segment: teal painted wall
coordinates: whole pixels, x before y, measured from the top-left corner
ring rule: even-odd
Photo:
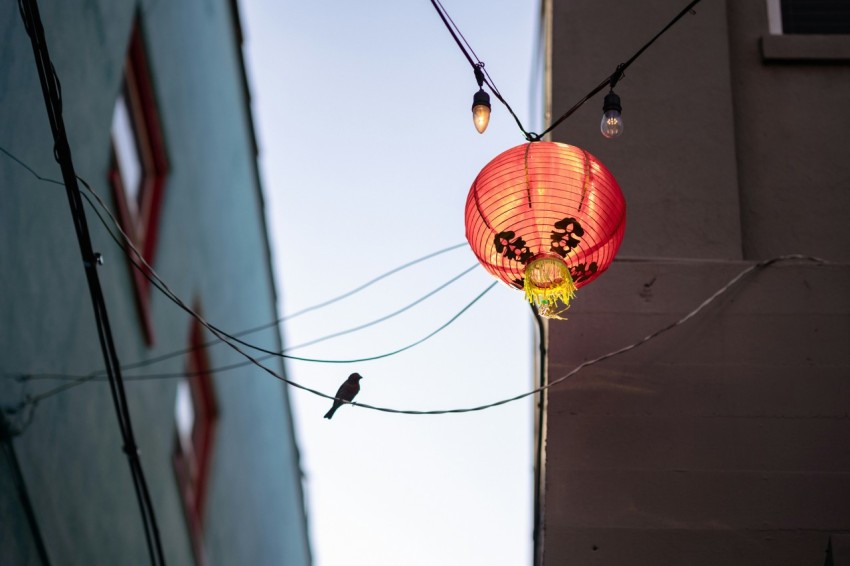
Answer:
[[[170,166],[160,223],[155,269],[188,304],[199,303],[206,319],[233,333],[273,321],[277,311],[250,115],[233,12],[229,0],[208,0],[195,2],[76,0],[41,4],[47,43],[62,85],[64,116],[76,169],[111,206],[113,201],[107,180],[110,152],[110,126],[134,14],[139,13]],[[7,408],[62,383],[56,380],[15,379],[24,374],[83,374],[103,367],[89,296],[63,187],[39,180],[4,154],[0,155],[0,405]],[[140,516],[107,384],[91,382],[40,402],[29,426],[13,441],[51,564],[148,564]],[[244,367],[214,375],[219,414],[205,518],[205,547],[211,564],[310,564],[298,453],[287,391],[283,384],[256,368]],[[0,145],[45,177],[60,179],[31,47],[14,2],[0,4]],[[192,564],[191,548],[171,462],[174,434],[175,381],[165,379],[127,383],[130,409],[169,564]],[[126,257],[87,208],[95,249],[106,258],[99,271],[122,364],[152,359],[187,346],[191,319],[154,289],[151,299],[156,342],[146,346],[135,306]],[[0,554],[3,564],[39,564],[6,459],[0,456]],[[181,372],[186,360],[182,356],[124,375]],[[239,362],[243,358],[223,345],[209,351],[212,368]],[[280,349],[280,337],[272,329],[248,337],[264,347]],[[282,374],[283,365],[270,361],[272,369]]]

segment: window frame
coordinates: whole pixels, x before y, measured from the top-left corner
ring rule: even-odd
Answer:
[[[850,34],[813,34],[785,33],[783,28],[781,0],[766,0],[767,33],[760,38],[760,43],[762,58],[766,63],[819,63],[842,64],[850,61]]]
[[[187,439],[181,436],[177,413],[179,399],[175,399],[175,423],[174,446],[172,453],[172,463],[183,509],[196,566],[204,566],[206,561],[203,545],[204,516],[210,477],[213,451],[219,412],[204,337],[203,326],[194,318],[189,333],[189,344],[186,361],[186,376],[181,378],[188,388],[192,403],[193,415],[190,445],[192,450],[186,451]]]
[[[110,164],[108,175],[121,227],[146,262],[152,266],[155,256],[160,216],[169,167],[159,113],[143,40],[141,25],[137,16],[133,26],[125,60],[120,92],[116,100],[116,106],[120,98],[124,100],[130,120],[141,172],[141,178],[137,203],[133,207],[128,201],[128,192],[124,186],[117,153],[115,135],[110,131]],[[134,266],[133,261],[139,262],[129,244],[125,243],[128,261],[135,299],[145,341],[148,345],[152,345],[155,339],[150,304],[150,282],[143,270]]]

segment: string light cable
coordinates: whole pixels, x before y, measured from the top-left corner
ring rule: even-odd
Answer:
[[[480,69],[485,75],[485,82],[493,93],[508,110],[513,117],[528,142],[539,141],[568,118],[584,104],[607,86],[615,87],[618,81],[624,77],[624,71],[636,60],[656,41],[688,13],[695,14],[694,7],[702,0],[692,0],[666,25],[628,59],[623,63],[619,64],[614,71],[551,124],[541,134],[527,131],[511,107],[495,86],[484,66],[444,8],[438,0],[431,0],[432,4],[463,54],[474,69]]]
[[[459,29],[449,15],[439,0],[431,0],[432,5],[461,51],[468,61],[477,77],[481,74],[482,80],[489,87],[491,91],[506,108],[517,123],[517,125],[529,141],[538,136],[526,131],[521,121],[505,98],[502,96],[486,69],[484,63],[478,57]]]
[[[702,0],[693,0],[677,14],[676,14],[672,20],[657,33],[625,62],[618,65],[613,73],[607,77],[542,132],[536,136],[539,139],[551,132],[568,118],[585,103],[601,91],[607,86],[615,87],[619,80],[623,78],[625,70],[636,60],[656,41],[674,25],[687,14],[695,14],[694,7]]]

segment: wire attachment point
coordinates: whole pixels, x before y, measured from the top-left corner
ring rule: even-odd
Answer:
[[[474,74],[479,88],[483,87],[484,80],[484,76],[483,72],[484,64],[483,62],[478,62],[473,66],[474,70]]]

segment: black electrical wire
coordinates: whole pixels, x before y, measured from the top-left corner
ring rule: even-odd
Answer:
[[[4,415],[0,414],[0,445],[2,445],[2,452],[6,454],[7,464],[6,468],[11,470],[12,481],[17,492],[31,534],[35,549],[40,561],[43,566],[50,566],[51,564],[40,526],[39,526],[26,483],[12,439],[13,433],[9,427]]]
[[[240,339],[240,336],[275,326],[279,323],[314,310],[324,307],[349,297],[361,291],[391,275],[439,255],[466,245],[456,244],[421,257],[390,270],[343,294],[324,302],[306,308],[267,324],[233,334],[227,333],[220,329],[215,328],[229,338],[249,348],[262,353],[283,358],[321,363],[348,363],[348,361],[309,359],[297,357],[266,349]],[[87,194],[83,194],[112,239],[127,256],[135,268],[155,286],[158,290],[192,316],[197,316],[170,289],[135,247],[132,241],[122,229],[120,224],[100,197],[84,179],[77,177],[111,220],[113,226],[120,234],[124,242],[130,249],[130,253],[114,233]],[[356,328],[315,340],[310,344],[322,341],[376,324],[403,312],[441,290],[472,270],[476,264],[411,304],[389,315]],[[148,360],[126,365],[122,369],[135,369],[188,353],[194,348],[187,348]],[[211,340],[195,348],[202,348],[218,344],[221,340]],[[302,344],[285,350],[289,350],[308,345]],[[379,357],[353,361],[369,361]],[[404,348],[394,353],[408,349]]]
[[[463,54],[474,70],[480,69],[484,76],[484,81],[496,97],[507,109],[516,122],[519,128],[530,142],[539,139],[537,135],[526,131],[521,121],[505,98],[504,98],[496,87],[485,67],[484,63],[478,58],[464,37],[463,41],[468,46],[469,52],[461,41],[462,34],[459,29],[454,23],[441,3],[437,0],[431,0],[432,5]]]
[[[111,238],[121,250],[126,252],[125,243],[130,247],[132,253],[127,253],[128,259],[160,292],[186,310],[185,304],[173,293],[155,271],[142,257],[102,199],[82,177],[76,177],[83,184],[90,194],[81,193],[91,207]],[[356,360],[327,360],[300,358],[246,344],[250,347],[266,354],[259,360],[264,360],[273,357],[282,357],[296,360],[329,363],[352,363],[381,359],[407,350],[426,341],[447,327],[495,285],[491,284],[487,289],[469,303],[448,321],[423,338],[413,343],[388,353]],[[406,306],[380,318],[359,326],[319,338],[307,343],[285,349],[285,351],[310,345],[372,326],[402,313],[425,300],[456,281],[476,268],[477,263]],[[438,255],[457,248],[464,244],[461,244],[442,249],[399,266],[336,298],[316,306],[300,311],[291,317],[308,311],[352,295],[390,275]],[[50,379],[70,378],[79,384],[104,376],[101,371],[82,376],[71,376],[44,374],[37,376],[28,376],[27,379],[45,378]],[[123,366],[122,369],[134,369],[190,352],[190,348],[149,360]],[[60,185],[61,182],[40,176],[31,167],[0,146],[1,151],[19,164],[40,180]],[[109,217],[114,227],[122,236],[124,244],[115,234],[109,224],[92,201],[92,196]],[[251,360],[219,368],[213,371],[223,371],[251,365]],[[145,378],[178,377],[171,374],[155,374],[148,376],[128,376],[128,379]],[[243,335],[264,327],[256,327],[233,335]],[[215,340],[204,345],[218,344],[221,340]],[[192,316],[198,316],[188,308],[187,312]],[[62,390],[69,387],[64,385]]]
[[[92,245],[79,188],[77,184],[71,153],[62,115],[62,98],[60,82],[51,61],[36,0],[18,0],[18,5],[25,29],[30,38],[43,96],[54,142],[54,157],[60,166],[90,293],[98,335],[121,433],[145,530],[145,537],[151,562],[154,566],[166,564],[152,502],[143,471],[133,430],[120,370],[120,365],[109,322],[105,301],[96,269],[97,263]]]
[[[795,254],[776,257],[752,264],[740,272],[684,316],[630,344],[580,364],[565,374],[534,389],[514,396],[486,404],[464,408],[429,410],[405,410],[375,406],[363,403],[346,401],[346,403],[368,409],[389,413],[415,415],[434,415],[457,414],[481,411],[511,403],[545,391],[576,375],[584,369],[636,349],[661,335],[684,324],[696,316],[747,276],[757,271],[784,261],[807,261],[822,265],[830,265],[831,262],[818,257]],[[334,401],[334,397],[291,381],[277,374],[248,355],[243,353],[253,363],[274,377],[297,388]],[[473,303],[485,294],[481,293]],[[175,375],[172,377],[181,377],[186,374]],[[145,376],[153,378],[158,376]]]
[[[412,343],[388,353],[364,358],[349,360],[326,360],[303,358],[287,357],[309,362],[344,364],[378,360],[400,353],[423,343],[443,330],[455,321],[499,283],[494,281],[469,303],[442,325],[424,337]],[[291,386],[331,400],[336,398],[300,384],[282,376],[260,362],[280,355],[275,353],[255,358],[245,352],[222,336],[222,341],[244,357],[246,361],[207,370],[218,373],[251,365],[257,366],[277,379]],[[93,380],[103,379],[104,376],[98,373],[92,373],[84,376],[72,376],[61,374],[44,374],[37,376],[23,376],[27,379],[32,379],[36,377],[48,379],[68,379],[70,382],[29,398],[28,403],[34,407],[41,401]],[[146,374],[125,377],[126,381],[169,379],[187,377],[195,374],[189,372]],[[393,412],[393,410],[368,406],[368,408]],[[201,324],[208,325],[202,319],[198,319]],[[209,330],[215,334],[216,330],[207,326]]]
[[[86,375],[78,376],[63,374],[37,374],[20,376],[16,379],[23,381],[42,379],[71,380],[71,382],[47,391],[31,398],[32,404],[36,404],[42,400],[93,380],[100,380],[104,378],[103,371],[95,371]],[[381,359],[407,350],[423,343],[447,327],[491,289],[496,285],[493,283],[444,324],[424,337],[411,344],[387,353],[358,360],[308,360],[311,361],[329,363],[351,363]],[[361,326],[320,338],[295,347],[302,347],[370,326],[376,324],[404,311],[445,287],[470,271],[470,268],[411,304],[396,312]],[[167,379],[193,376],[203,372],[184,372],[130,375],[124,377],[125,381],[133,381]],[[251,365],[251,359],[214,368],[208,371],[218,374]],[[292,357],[273,352],[257,358],[257,361],[263,361],[275,357]]]
[[[495,95],[505,106],[513,117],[527,141],[538,141],[568,118],[585,103],[610,84],[612,89],[623,76],[624,72],[637,58],[686,14],[693,13],[693,8],[702,0],[693,0],[682,10],[663,28],[625,62],[618,65],[614,72],[606,78],[543,131],[539,134],[527,131],[508,103],[501,95],[484,68],[484,63],[480,61],[439,0],[431,0],[432,4],[463,54],[474,69],[480,68],[486,76],[485,81]]]
[[[541,133],[536,137],[541,138],[558,126],[575,112],[580,107],[591,98],[597,94],[607,86],[615,87],[617,82],[622,78],[625,70],[648,48],[665,33],[686,14],[693,11],[694,6],[702,0],[693,0],[682,10],[661,30],[625,62],[618,65],[615,71],[581,99],[576,104],[563,114]]]
[[[466,243],[460,243],[430,253],[396,267],[338,296],[279,318],[271,322],[234,333],[233,336],[239,337],[276,327],[281,323],[305,314],[325,307],[350,297],[394,274],[440,255],[466,246]],[[308,343],[287,348],[283,351],[291,350],[330,339],[368,327],[398,315],[426,299],[471,271],[477,264],[471,267],[407,306],[381,318],[358,327],[316,339]],[[175,351],[142,361],[122,365],[123,370],[137,369],[184,355],[192,351],[220,344],[220,340],[211,340],[203,344]],[[94,189],[81,176],[75,176],[84,186],[100,207],[109,217],[113,226],[120,232],[124,241],[132,247],[132,242],[123,231],[114,215]],[[41,176],[28,165],[6,149],[0,145],[0,151],[41,181],[63,186],[62,182]],[[89,204],[110,236],[123,252],[127,253],[126,249],[116,236],[88,194],[83,192],[83,196]],[[146,270],[130,257],[135,268],[140,270],[142,274],[155,273],[149,265]],[[137,257],[142,257],[137,250],[133,250]],[[158,290],[167,295],[167,292],[157,286]],[[156,281],[151,280],[152,284],[157,285]]]
[[[343,364],[372,361],[392,356],[419,345],[434,336],[452,323],[486,293],[496,285],[492,284],[444,324],[423,338],[396,350],[382,354],[363,358],[343,360],[339,359],[324,359],[295,356],[267,349],[247,342],[207,321],[182,301],[158,275],[154,269],[146,261],[117,223],[114,225],[130,248],[131,252],[128,257],[133,265],[166,297],[212,332],[217,338],[244,355],[249,359],[253,359],[236,346],[235,343],[268,355],[292,360],[319,363]],[[114,241],[123,249],[123,245],[111,230],[98,210],[94,210]]]

